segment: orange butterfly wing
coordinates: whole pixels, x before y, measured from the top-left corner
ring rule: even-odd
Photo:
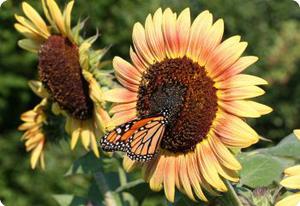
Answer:
[[[162,115],[157,117],[150,117],[142,119],[137,119],[119,126],[115,129],[102,138],[101,142],[101,146],[103,150],[108,151],[120,151],[127,152],[128,157],[134,160],[145,161],[151,159],[155,154],[162,138],[165,130],[166,120]]]

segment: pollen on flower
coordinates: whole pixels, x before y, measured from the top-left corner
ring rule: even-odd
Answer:
[[[75,118],[82,120],[88,119],[92,116],[93,104],[89,96],[89,91],[88,84],[82,75],[81,70],[82,70],[79,61],[78,47],[70,42],[68,39],[58,35],[54,35],[49,37],[47,41],[41,46],[39,53],[39,75],[41,80],[45,85],[54,101],[55,101],[66,111]]]
[[[216,115],[217,109],[217,102],[216,89],[211,78],[208,77],[204,68],[193,62],[189,59],[187,57],[174,59],[167,59],[159,63],[153,65],[144,73],[139,89],[139,93],[137,105],[137,110],[140,115],[154,114],[166,109],[170,112],[168,123],[164,137],[161,142],[161,148],[174,152],[187,152],[193,150],[196,144],[205,138]]]

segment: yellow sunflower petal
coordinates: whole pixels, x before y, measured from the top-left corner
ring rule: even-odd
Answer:
[[[66,35],[66,31],[64,21],[63,16],[57,4],[54,0],[46,0],[46,2],[48,6],[51,16],[57,27],[61,33],[62,35]]]
[[[66,33],[68,37],[72,42],[73,40],[73,38],[71,24],[71,13],[73,8],[74,2],[73,0],[71,1],[67,4],[67,5],[63,15],[64,18],[64,22]]]
[[[44,34],[47,39],[50,35],[50,31],[49,33],[46,23],[44,21],[35,9],[31,7],[28,3],[24,2],[23,1],[22,6],[23,10],[25,14],[34,24],[39,31],[40,32]]]
[[[73,120],[75,121],[72,121],[72,125],[71,128],[72,126],[71,135],[71,149],[73,150],[75,147],[77,143],[80,136],[81,130],[81,122],[77,120]]]
[[[270,107],[266,105],[262,104],[252,101],[248,101],[248,103],[251,105],[249,106],[253,108],[261,115],[263,115],[268,114],[274,110]]]
[[[43,149],[44,143],[45,142],[40,142],[38,145],[33,151],[31,155],[31,161],[30,159],[32,169],[35,169],[38,159],[39,159]]]
[[[41,39],[41,36],[36,34],[36,33],[32,31],[26,27],[21,24],[17,23],[15,23],[14,26],[17,31],[26,37],[26,38],[31,39],[38,41],[42,40]]]
[[[32,122],[34,121],[37,114],[35,111],[31,110],[26,112],[25,112],[21,115],[20,119],[25,122]]]
[[[82,125],[81,138],[82,143],[85,149],[88,150],[90,145],[91,135],[90,137],[91,132],[91,129],[89,124],[92,122],[88,121],[82,121]]]
[[[37,133],[36,135],[32,136],[26,141],[25,146],[28,147],[31,145],[34,145],[42,141],[42,139],[43,141],[45,137],[44,136],[42,133]]]
[[[51,25],[53,28],[57,28],[53,20],[50,15],[46,1],[48,0],[42,0],[42,5],[44,13],[48,21]]]
[[[126,172],[130,172],[134,170],[134,169],[140,165],[140,163],[136,161],[132,160],[127,156],[124,156],[123,162],[123,166]]]
[[[300,174],[296,175],[295,175],[287,177],[280,182],[281,185],[288,188],[293,189],[300,189]]]
[[[296,175],[300,175],[300,165],[298,165],[288,168],[284,171],[285,175],[290,176]]]
[[[66,119],[65,128],[64,128],[67,133],[72,134],[73,130],[74,130],[73,127],[73,121],[76,121],[76,119],[74,119],[69,116],[67,116]]]
[[[40,157],[40,164],[42,169],[45,170],[45,158],[44,151],[42,151]]]
[[[97,106],[98,107],[94,107],[94,112],[95,118],[94,116],[96,124],[99,126],[99,129],[96,130],[102,133],[99,135],[103,135],[101,134],[106,130],[108,125],[111,120],[111,119],[108,113],[101,107]],[[114,125],[110,125],[113,127],[114,127]]]
[[[22,124],[18,127],[18,130],[24,131],[22,130],[27,130],[35,126],[37,124],[34,122],[26,122]]]
[[[99,158],[100,156],[98,148],[98,145],[96,140],[95,131],[91,131],[90,134],[90,146],[92,151],[94,152],[95,156]]]
[[[35,41],[34,41],[30,39],[21,39],[23,40],[19,40],[18,43],[19,47],[21,47],[21,48],[30,52],[37,53],[39,51],[40,45],[40,44]]]
[[[42,98],[45,98],[49,96],[48,92],[47,91],[44,87],[42,83],[43,82],[32,80],[28,82],[28,84],[32,91],[37,95]]]
[[[276,204],[275,206],[298,206],[300,202],[300,193],[296,193],[298,194],[291,195],[285,198],[277,203]]]
[[[296,130],[294,130],[294,132],[297,138],[298,137],[300,140],[300,130],[298,129]]]
[[[36,35],[37,35],[45,39],[47,39],[48,36],[43,33],[39,32],[37,27],[30,21],[22,16],[20,16],[16,14],[15,13],[15,17],[18,22],[29,30]]]

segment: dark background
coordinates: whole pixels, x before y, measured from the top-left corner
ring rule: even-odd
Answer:
[[[238,34],[242,36],[242,40],[247,41],[249,45],[246,51],[246,55],[255,55],[260,58],[259,62],[245,72],[258,75],[268,80],[270,84],[264,87],[267,94],[257,100],[273,107],[274,112],[257,120],[249,120],[250,124],[264,137],[271,139],[273,143],[259,143],[255,147],[269,146],[278,142],[283,137],[291,133],[294,128],[300,128],[300,84],[299,80],[300,74],[300,21],[300,9],[294,0],[153,0],[149,1],[143,0],[76,0],[73,12],[73,26],[79,18],[88,18],[83,36],[89,36],[94,34],[97,27],[102,34],[94,46],[100,48],[111,45],[111,49],[104,58],[109,61],[113,56],[118,55],[128,59],[129,47],[131,43],[132,26],[137,21],[144,21],[149,12],[153,12],[160,7],[165,8],[169,7],[178,12],[187,7],[191,8],[193,18],[202,11],[207,9],[214,14],[215,19],[222,17],[225,22],[225,38]],[[14,19],[14,13],[22,14],[21,9],[21,1],[13,0],[7,0],[0,9],[0,162],[0,199],[9,205],[57,205],[50,195],[56,193],[70,193],[81,194],[85,192],[87,181],[79,178],[67,179],[62,176],[76,157],[76,153],[70,153],[68,142],[63,142],[58,145],[48,146],[46,155],[47,171],[38,170],[32,171],[29,165],[29,156],[26,152],[23,144],[20,140],[21,134],[16,129],[20,123],[19,115],[23,112],[32,108],[40,100],[30,91],[26,81],[37,78],[37,59],[35,55],[22,50],[16,46],[17,40],[23,38],[13,29]],[[40,1],[32,0],[27,2],[42,12]],[[61,6],[66,5],[67,1],[59,1]]]

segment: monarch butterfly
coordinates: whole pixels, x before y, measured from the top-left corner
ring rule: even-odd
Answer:
[[[161,141],[165,131],[165,128],[168,122],[167,119],[168,112],[165,110],[159,115],[153,116],[149,116],[135,119],[131,121],[121,125],[117,127],[102,138],[100,143],[103,150],[108,152],[117,151],[121,151],[126,152],[128,157],[133,160],[140,161],[147,161],[153,158],[156,153]]]

